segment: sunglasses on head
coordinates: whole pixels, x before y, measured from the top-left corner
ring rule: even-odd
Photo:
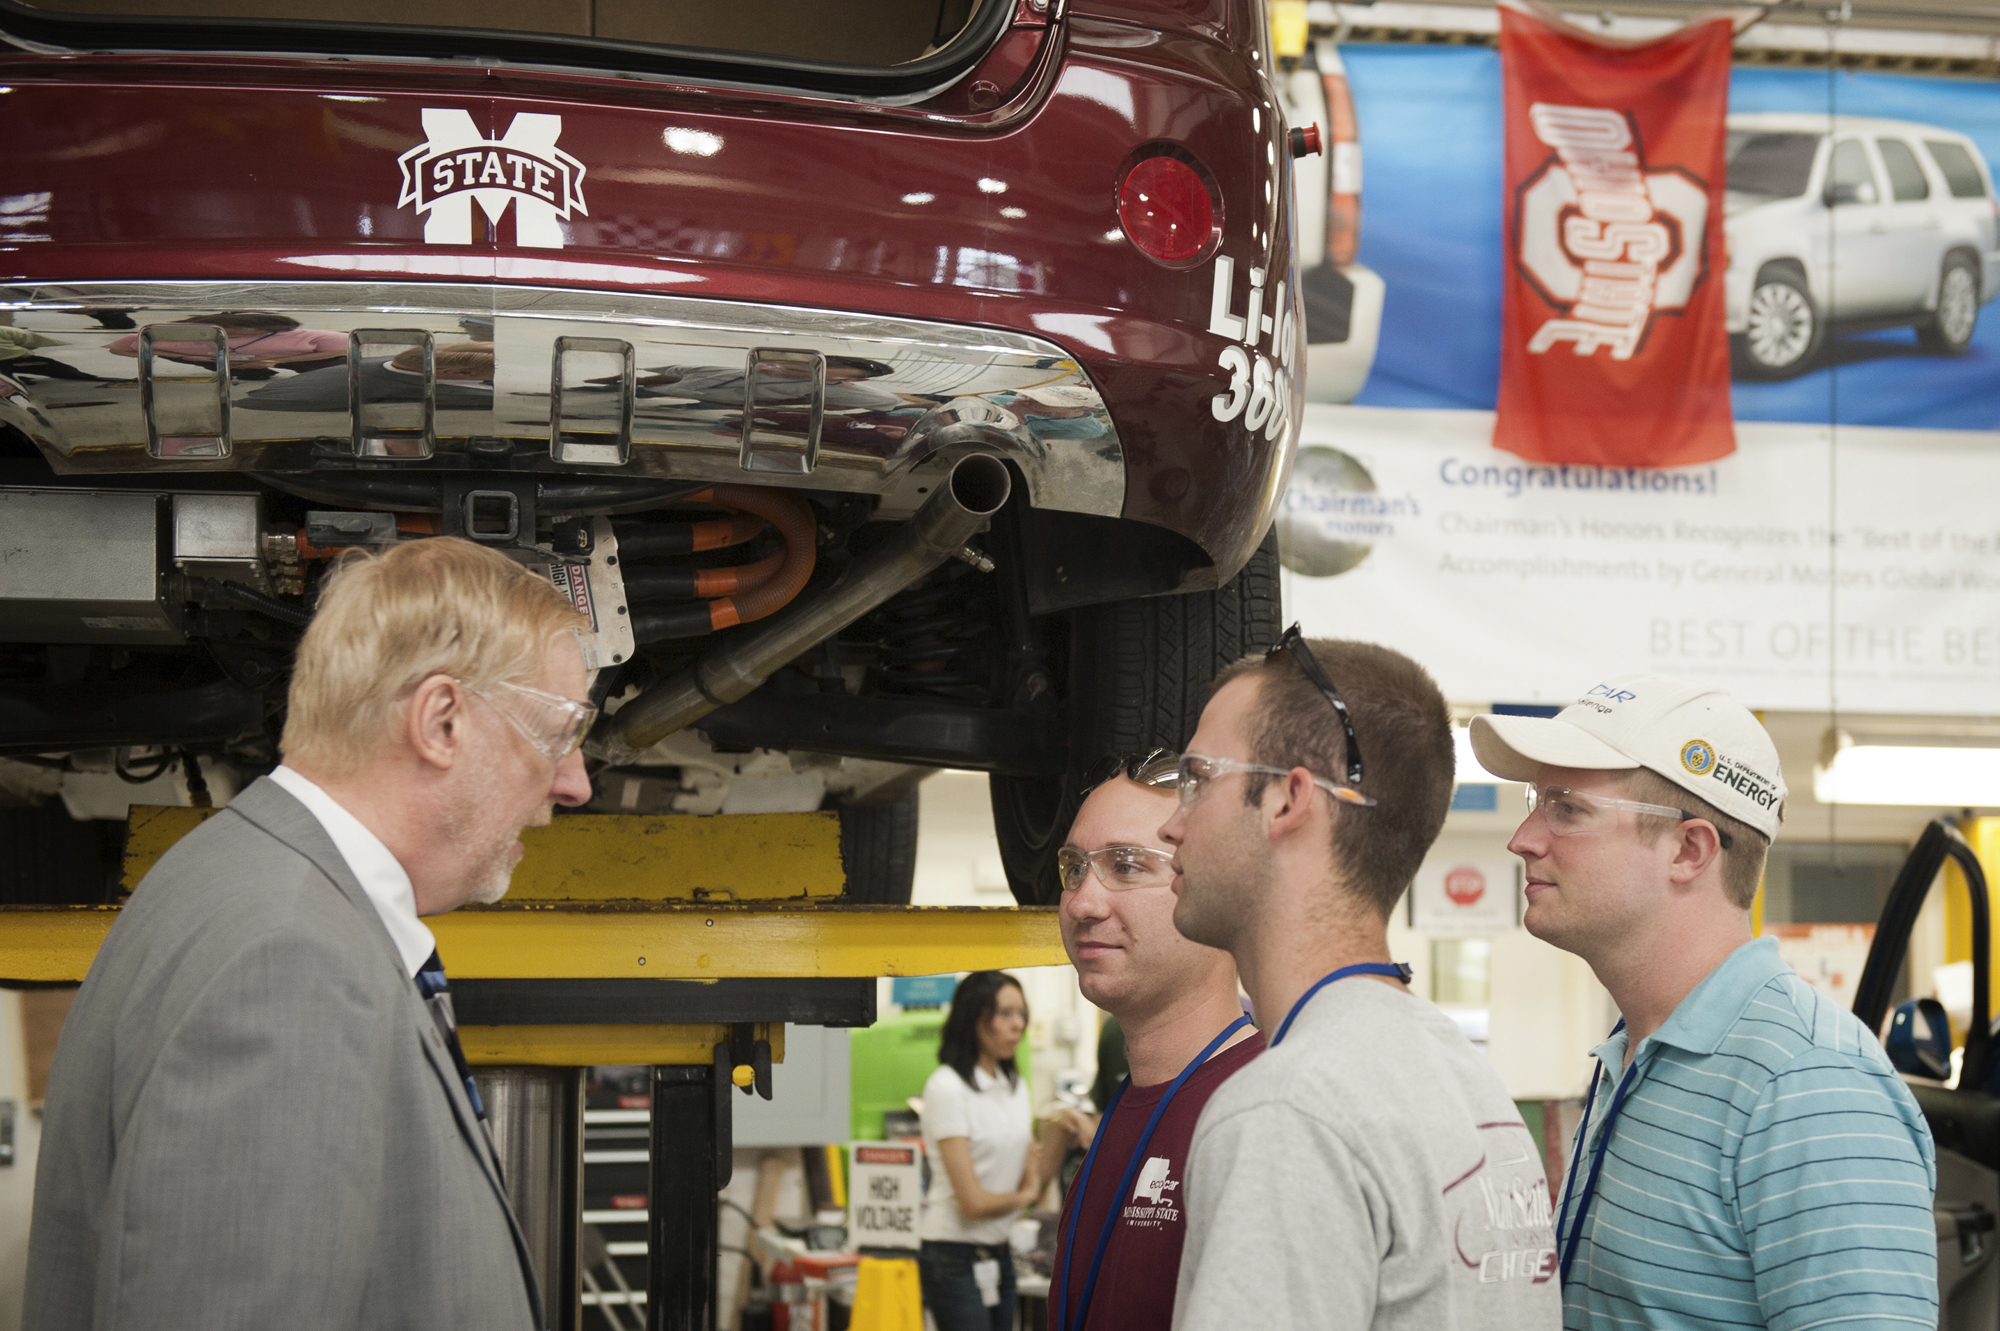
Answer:
[[[1349,710],[1303,637],[1299,624],[1295,621],[1266,652],[1266,663],[1283,653],[1288,653],[1308,679],[1326,699],[1337,715],[1343,731],[1346,781],[1349,786],[1359,786],[1363,777],[1363,764]]]
[[[1107,755],[1096,762],[1086,772],[1080,794],[1086,796],[1100,786],[1121,775],[1141,785],[1154,788],[1173,788],[1179,781],[1179,753],[1166,748],[1154,748],[1138,754],[1122,753]]]

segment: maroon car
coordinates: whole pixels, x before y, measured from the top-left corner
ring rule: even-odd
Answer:
[[[709,812],[840,807],[856,896],[907,900],[917,780],[941,765],[992,772],[996,823],[1016,896],[1053,899],[1053,856],[1093,760],[1186,739],[1213,669],[1274,635],[1278,595],[1270,528],[1294,441],[1304,332],[1292,237],[1291,156],[1316,149],[1317,129],[1284,125],[1261,0],[789,0],[758,6],[359,0],[0,0],[0,319],[0,767],[32,765],[42,786],[173,772],[227,784],[272,766],[290,652],[329,559],[351,546],[460,534],[539,566],[593,615],[597,693],[612,709],[592,740],[599,810]],[[69,844],[84,836],[53,805],[5,812],[15,833]]]

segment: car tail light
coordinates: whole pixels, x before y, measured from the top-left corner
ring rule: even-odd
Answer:
[[[1332,41],[1318,43],[1315,53],[1323,79],[1329,119],[1329,156],[1330,204],[1328,212],[1327,258],[1334,265],[1352,264],[1358,254],[1362,175],[1362,152],[1352,97],[1337,48]]]
[[[1175,155],[1158,154],[1142,158],[1127,169],[1119,188],[1119,217],[1126,235],[1141,251],[1161,262],[1178,266],[1200,258],[1218,233],[1216,200],[1209,185],[1195,166]]]

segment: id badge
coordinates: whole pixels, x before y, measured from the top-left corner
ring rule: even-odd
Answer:
[[[1000,1289],[1001,1271],[999,1262],[994,1259],[985,1259],[973,1262],[972,1273],[984,1307],[990,1308],[997,1307],[1001,1300]]]

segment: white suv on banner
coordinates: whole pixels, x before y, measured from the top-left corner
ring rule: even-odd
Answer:
[[[1988,166],[1969,137],[1933,126],[1894,120],[1798,113],[1753,113],[1728,117],[1727,316],[1739,374],[1759,378],[1786,378],[1812,367],[1830,330],[1914,325],[1923,348],[1938,354],[1961,354],[1971,343],[1980,306],[2000,291],[2000,204],[1996,204]]]

